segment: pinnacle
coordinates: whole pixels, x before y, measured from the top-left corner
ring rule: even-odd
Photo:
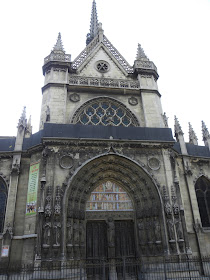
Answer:
[[[26,108],[24,105],[23,111],[19,120],[18,127],[19,128],[20,127],[24,127],[25,128],[27,124],[26,113]]]
[[[53,51],[60,51],[65,52],[63,46],[61,38],[61,33],[59,32],[58,36],[57,41],[53,49]]]
[[[137,53],[136,60],[147,60],[148,61],[149,60],[145,54],[145,53],[142,47],[141,48],[141,44],[138,44]]]
[[[203,141],[207,141],[205,140],[210,139],[210,135],[208,130],[203,120],[202,122],[202,129]]]
[[[180,124],[176,116],[175,117],[175,122],[174,127],[175,135],[183,135],[183,132]]]
[[[190,122],[189,123],[189,143],[196,145],[198,145],[198,139],[194,131]]]

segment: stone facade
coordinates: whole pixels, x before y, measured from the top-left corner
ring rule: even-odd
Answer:
[[[128,256],[195,255],[207,255],[210,249],[210,135],[203,122],[203,131],[205,146],[198,146],[195,134],[190,124],[190,141],[186,144],[179,121],[175,119],[175,140],[167,123],[167,118],[161,107],[161,98],[157,84],[158,75],[156,66],[148,59],[140,45],[132,68],[108,40],[103,33],[102,25],[97,23],[96,9],[93,8],[91,28],[86,47],[74,61],[64,52],[60,33],[52,53],[44,59],[43,73],[45,78],[40,120],[40,131],[32,135],[30,121],[26,121],[25,108],[19,121],[17,138],[0,137],[0,195],[1,202],[0,247],[1,253],[0,262],[34,263],[49,260],[68,261],[73,259],[96,258],[103,257],[110,258]]]

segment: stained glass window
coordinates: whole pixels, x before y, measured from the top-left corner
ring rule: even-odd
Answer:
[[[132,202],[130,198],[123,188],[114,183],[110,181],[107,181],[99,186],[92,192],[90,197],[87,203],[86,210],[89,211],[133,211],[133,207]]]
[[[6,208],[7,198],[7,190],[6,185],[2,179],[0,177],[0,233],[2,233],[3,232],[4,222]]]
[[[202,225],[204,227],[210,227],[210,182],[203,176],[197,180],[195,187],[197,200],[200,214]]]
[[[103,97],[105,98],[97,98],[89,101],[83,104],[75,113],[72,119],[72,123],[79,123],[85,125],[102,125],[106,126],[110,125],[115,126],[126,126],[124,127],[133,126],[140,126],[138,121],[134,114],[123,104],[113,99]]]

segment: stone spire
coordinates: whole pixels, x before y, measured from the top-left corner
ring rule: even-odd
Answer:
[[[90,28],[90,33],[87,34],[86,45],[88,45],[94,38],[98,33],[98,22],[97,13],[96,4],[95,0],[93,0],[92,7],[91,17]]]
[[[136,59],[136,60],[140,60],[149,61],[148,57],[146,56],[144,51],[140,44],[138,44],[137,52]]]
[[[65,50],[64,50],[61,38],[61,33],[59,32],[58,36],[57,41],[53,49],[53,51],[58,52],[56,51],[61,51],[65,53]]]
[[[193,129],[191,124],[190,123],[189,121],[189,143],[191,144],[198,145],[198,139]]]
[[[203,139],[205,146],[209,146],[210,149],[210,135],[208,130],[203,120],[202,123],[202,131]]]

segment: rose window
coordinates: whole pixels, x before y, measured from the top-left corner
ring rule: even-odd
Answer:
[[[106,126],[110,125],[115,126],[126,126],[124,127],[133,126],[139,126],[139,123],[137,119],[134,115],[126,106],[119,102],[115,100],[107,98],[98,98],[87,102],[76,111],[72,119],[72,123],[77,123],[85,125],[102,125]]]
[[[108,71],[109,69],[109,64],[107,62],[103,61],[98,61],[96,65],[96,68],[99,72],[104,73]]]

